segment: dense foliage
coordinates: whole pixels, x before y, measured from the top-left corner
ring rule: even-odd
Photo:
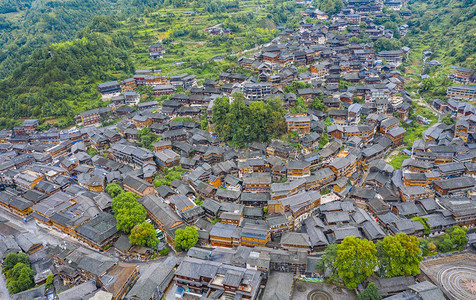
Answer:
[[[2,264],[2,273],[4,274],[9,270],[13,268],[16,264],[21,263],[28,265],[30,264],[30,260],[27,254],[23,253],[11,253],[7,254]]]
[[[256,101],[252,102],[248,105],[246,105],[242,94],[234,94],[232,103],[227,97],[217,98],[214,103],[213,110],[213,122],[215,131],[222,140],[229,142],[234,146],[238,147],[242,147],[247,143],[255,141],[265,142],[274,137],[278,137],[286,132],[286,127],[284,117],[285,112],[280,98],[270,99],[265,102],[261,101]]]
[[[4,273],[7,281],[7,288],[9,293],[13,294],[21,292],[29,289],[35,286],[34,280],[34,276],[35,272],[31,269],[29,256],[24,253],[9,253],[6,257],[3,263],[2,268],[2,273]]]
[[[376,286],[374,282],[369,282],[369,283],[365,290],[364,289],[361,293],[357,294],[356,300],[378,300],[382,299],[378,291],[378,287]]]
[[[28,60],[29,56],[36,50],[44,46],[74,38],[77,32],[82,29],[96,16],[102,14],[108,14],[123,11],[130,7],[128,1],[104,0],[67,0],[63,1],[47,0],[39,1],[23,0],[19,1],[9,0],[2,0],[0,3],[0,14],[7,13],[11,13],[8,15],[0,16],[0,78],[4,78],[18,66],[23,62]]]
[[[476,65],[475,58],[476,40],[474,37],[476,33],[476,2],[471,0],[436,0],[432,1],[418,0],[410,0],[409,7],[414,16],[408,21],[409,29],[408,37],[412,44],[412,48],[423,47],[434,52],[430,59],[436,58],[448,65],[460,65],[475,69]]]
[[[164,168],[163,173],[165,174],[161,175],[161,174],[157,175],[155,179],[154,180],[154,184],[157,188],[158,187],[162,185],[170,185],[173,180],[179,180],[181,179],[181,175],[185,173],[187,171],[184,169],[179,165],[180,166],[175,166],[171,168]]]
[[[188,226],[184,229],[177,229],[175,232],[175,237],[174,241],[176,250],[179,251],[185,251],[196,245],[198,241],[198,232],[196,228],[194,227]]]
[[[419,247],[419,243],[416,237],[407,235],[403,233],[399,233],[394,236],[387,236],[381,241],[377,242],[377,255],[379,259],[379,270],[388,277],[405,276],[415,276],[421,273],[419,265],[423,258],[421,249]]]
[[[145,222],[138,224],[133,227],[130,234],[129,239],[130,244],[134,245],[147,246],[152,248],[156,248],[159,242],[158,238],[157,238],[154,226],[152,224]]]
[[[35,52],[29,60],[16,69],[9,78],[0,82],[0,127],[8,126],[8,123],[23,117],[46,118],[51,117],[60,118],[64,123],[59,125],[67,126],[73,124],[73,116],[82,111],[102,105],[96,84],[100,81],[112,80],[111,73],[116,72],[132,73],[134,69],[128,57],[122,49],[132,43],[126,38],[115,41],[109,42],[97,34],[88,34],[82,38],[71,42],[52,45]]]
[[[374,243],[365,239],[360,239],[353,236],[347,236],[337,247],[337,253],[334,264],[337,267],[339,276],[343,281],[346,286],[350,289],[356,288],[358,284],[362,282],[372,275],[377,264],[376,248]]]
[[[147,217],[147,213],[144,207],[139,203],[137,201],[138,196],[130,192],[122,192],[122,193],[113,198],[111,204],[113,212],[116,218],[117,224],[117,229],[122,231],[128,234],[135,225],[143,223]]]
[[[123,192],[123,190],[119,184],[115,183],[111,183],[107,185],[105,191],[113,198],[117,196]]]

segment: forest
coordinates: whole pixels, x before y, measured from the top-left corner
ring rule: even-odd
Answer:
[[[64,127],[72,125],[74,115],[82,111],[100,106],[102,102],[98,93],[96,82],[109,80],[112,72],[121,72],[125,74],[132,74],[135,70],[123,48],[132,47],[132,42],[127,37],[119,36],[109,42],[97,34],[92,33],[71,42],[52,45],[33,52],[31,59],[17,67],[7,80],[0,81],[0,127],[12,127],[21,118],[32,117],[41,119],[50,118],[58,118],[58,127]]]
[[[245,100],[242,94],[236,93],[232,95],[233,100],[230,104],[230,99],[226,97],[217,98],[214,103],[213,110],[213,122],[215,131],[221,139],[228,142],[236,147],[243,147],[246,143],[254,141],[266,142],[273,138],[278,137],[285,133],[286,127],[284,117],[285,111],[279,98],[270,99],[265,102],[261,101],[254,101],[247,105],[245,104]]]

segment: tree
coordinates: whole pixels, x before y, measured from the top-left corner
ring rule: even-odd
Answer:
[[[129,237],[129,241],[132,245],[147,246],[152,248],[156,248],[159,242],[154,226],[151,224],[146,222],[142,222],[142,223],[135,225],[132,229]]]
[[[329,141],[328,134],[327,132],[324,132],[321,136],[319,140],[319,148],[321,148],[325,146]]]
[[[303,97],[297,97],[296,102],[296,106],[292,108],[292,113],[305,113],[307,109],[306,104],[306,103]]]
[[[344,5],[342,1],[343,0],[322,0],[319,7],[320,9],[321,10],[329,14],[335,14],[339,12],[343,9]]]
[[[461,249],[462,248],[467,244],[468,239],[466,236],[467,230],[466,228],[455,225],[447,231],[453,244],[457,247]]]
[[[30,265],[30,260],[28,255],[22,252],[20,253],[9,253],[5,258],[2,265],[2,273],[4,273],[4,274],[9,270],[13,268],[16,264],[21,263],[25,264],[26,265]]]
[[[357,295],[356,300],[378,300],[382,299],[382,298],[378,292],[378,287],[373,282],[369,282],[369,283],[367,286],[367,288]]]
[[[326,110],[326,106],[320,98],[316,97],[317,98],[314,98],[311,104],[311,109],[320,111],[325,112]]]
[[[422,260],[422,251],[419,247],[419,243],[417,238],[413,236],[409,236],[404,233],[399,233],[394,236],[386,236],[383,240],[378,242],[376,247],[377,249],[377,257],[379,258],[380,268],[384,269],[387,277],[404,276],[415,276],[420,274],[420,270],[419,265]]]
[[[185,251],[196,245],[198,241],[198,232],[196,228],[189,226],[188,226],[184,229],[177,229],[175,233],[175,247],[177,251]]]
[[[116,219],[117,223],[116,228],[128,234],[132,228],[138,224],[144,222],[147,216],[147,212],[143,206],[136,201],[133,206],[129,208],[123,208],[119,209],[116,215]]]
[[[130,208],[134,206],[137,201],[138,196],[128,191],[124,191],[112,199],[111,203],[112,209],[114,214],[117,214],[118,210],[124,208]]]
[[[89,149],[88,147],[87,154],[92,157],[93,157],[97,155],[98,153],[98,152],[95,148],[91,147]]]
[[[28,264],[23,263],[19,262],[11,269],[6,272],[7,286],[9,293],[14,294],[27,290],[35,286],[34,279],[33,277],[35,273]]]
[[[123,192],[124,191],[119,184],[115,183],[111,183],[106,186],[106,192],[113,198],[117,196]]]
[[[45,288],[48,289],[53,285],[54,276],[53,274],[49,274],[47,277],[45,284]]]
[[[372,275],[377,264],[376,248],[374,243],[365,239],[360,239],[353,236],[347,236],[337,247],[337,256],[334,264],[338,271],[339,277],[343,280],[345,285],[350,289],[356,288],[358,284],[362,282]]]
[[[441,122],[447,125],[453,125],[455,122],[451,115],[452,114],[446,114],[441,120]]]
[[[337,254],[337,244],[329,244],[325,250],[325,253],[321,256],[321,260],[318,262],[316,267],[318,272],[322,275],[323,273],[324,275],[327,269],[329,275],[328,278],[329,281],[335,281],[338,277],[338,271],[335,265],[335,262]]]
[[[438,249],[442,252],[448,252],[452,250],[453,248],[453,243],[450,238],[448,234],[445,234],[445,235],[444,239],[437,244]]]

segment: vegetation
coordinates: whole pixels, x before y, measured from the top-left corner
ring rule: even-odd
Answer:
[[[179,165],[180,166],[175,166],[171,168],[165,168],[163,171],[164,175],[157,175],[154,181],[154,186],[158,187],[162,185],[170,185],[172,181],[176,179],[179,180],[181,179],[181,175],[185,173],[187,171],[184,169]]]
[[[227,97],[217,98],[214,103],[213,110],[213,122],[215,131],[222,140],[229,142],[236,147],[244,147],[246,143],[256,141],[265,142],[274,137],[278,137],[285,133],[286,129],[284,118],[285,111],[279,98],[267,100],[265,104],[263,101],[253,101],[249,106],[245,104],[243,95],[234,93],[231,105]]]
[[[476,40],[473,38],[476,33],[476,20],[474,16],[476,8],[476,2],[469,0],[437,0],[431,1],[413,0],[409,2],[409,8],[412,12],[413,18],[408,21],[409,29],[408,38],[413,49],[428,49],[434,53],[428,59],[439,59],[445,66],[460,65],[475,69],[476,67],[474,52],[472,49],[476,49]]]
[[[122,231],[126,233],[129,233],[133,227],[144,222],[147,216],[147,213],[144,207],[139,203],[137,201],[138,196],[130,192],[122,192],[122,193],[113,198],[111,204],[113,212],[116,218],[117,224],[117,229]]]
[[[162,250],[158,253],[162,256],[167,256],[169,254],[170,250],[169,248],[166,248]]]
[[[362,282],[372,275],[377,264],[376,248],[374,243],[365,239],[360,239],[353,236],[347,236],[337,247],[337,253],[334,264],[337,268],[339,277],[343,280],[344,284],[350,289],[356,288],[358,284]]]
[[[319,261],[318,262],[316,267],[317,271],[321,274],[325,274],[326,270],[330,273],[327,279],[332,282],[336,281],[339,277],[338,276],[338,270],[336,266],[335,267],[335,262],[337,254],[337,244],[331,244],[325,249],[325,253],[321,256],[321,260]]]
[[[133,227],[130,234],[129,239],[130,244],[134,245],[147,246],[155,249],[158,245],[159,241],[156,234],[154,226],[152,224],[145,222],[138,224]]]
[[[382,298],[379,293],[378,288],[373,282],[369,282],[365,290],[364,290],[360,293],[357,294],[356,300],[378,300],[382,299]]]
[[[335,14],[341,11],[344,6],[343,1],[341,0],[322,0],[319,5],[319,9],[331,15]]]
[[[154,143],[160,140],[160,136],[158,136],[150,132],[150,128],[149,127],[145,127],[143,128],[138,130],[138,137],[140,142],[140,146],[147,149],[152,151],[153,149],[152,143]]]
[[[339,245],[331,244],[325,249],[325,252],[316,266],[317,271],[329,281],[334,283],[340,280],[350,289],[354,289],[359,284],[363,282],[377,270],[377,275],[390,277],[401,276],[414,276],[420,274],[419,264],[422,260],[422,242],[415,237],[411,237],[403,233],[400,233],[394,236],[389,236],[380,241],[376,244],[371,241],[364,239],[360,239],[353,236],[346,237]],[[373,287],[366,292],[361,294],[358,299],[366,299],[367,294],[374,294]]]
[[[387,236],[381,241],[377,242],[377,256],[379,260],[379,268],[387,277],[406,276],[415,276],[420,274],[420,270],[419,265],[423,258],[421,249],[419,247],[419,243],[416,237],[407,235],[403,233],[399,233],[394,236]]]
[[[419,248],[422,250],[423,256],[427,256],[436,254],[436,250],[444,253],[456,250],[463,250],[466,245],[468,240],[466,236],[467,229],[456,225],[446,230],[445,234],[436,237],[428,238],[422,238],[418,239],[419,244]]]
[[[30,264],[30,260],[27,254],[23,253],[9,253],[5,258],[2,267],[2,272],[5,276],[7,281],[7,288],[9,293],[13,294],[21,292],[29,289],[35,286],[34,281],[34,272],[31,268]]]
[[[425,217],[417,216],[419,217],[413,217],[412,219],[419,222],[423,225],[424,229],[424,234],[428,234],[427,235],[431,233],[430,224],[428,223],[428,219]]]
[[[120,185],[116,183],[111,183],[107,185],[105,191],[113,198],[117,196],[123,192],[125,192],[124,191]]]
[[[49,274],[47,277],[45,284],[45,288],[48,289],[53,285],[54,276],[53,274]]]
[[[198,232],[196,228],[191,226],[188,226],[184,229],[177,229],[175,232],[175,247],[177,251],[185,251],[196,245],[198,241]]]
[[[409,155],[401,154],[398,154],[390,156],[388,164],[392,166],[395,170],[400,169],[402,165],[404,160],[410,158],[410,156]]]
[[[12,72],[11,76],[0,82],[0,127],[10,127],[16,118],[31,117],[40,119],[51,118],[59,118],[57,127],[66,127],[73,124],[73,118],[78,112],[104,105],[97,91],[96,82],[110,80],[110,73],[123,72],[130,75],[134,69],[124,49],[132,45],[132,41],[126,37],[119,37],[115,40],[109,41],[97,34],[89,34],[71,42],[51,45],[35,52],[28,61],[24,62]]]

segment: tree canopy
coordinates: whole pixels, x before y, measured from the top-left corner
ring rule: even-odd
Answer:
[[[137,201],[138,196],[130,192],[122,192],[122,193],[113,198],[112,201],[111,206],[117,222],[116,228],[128,234],[132,228],[136,225],[144,222],[147,216],[147,213],[144,207],[139,203]]]
[[[335,281],[338,277],[338,271],[336,265],[335,267],[335,262],[337,254],[337,244],[331,244],[325,249],[325,253],[321,256],[321,260],[317,263],[317,271],[321,274],[325,274],[327,270],[329,275],[328,277],[330,281]]]
[[[2,264],[2,273],[4,273],[4,274],[9,270],[13,268],[17,263],[22,263],[28,265],[30,265],[30,259],[28,255],[22,252],[18,253],[11,253],[7,254]]]
[[[159,242],[158,238],[157,238],[154,226],[151,223],[144,222],[134,226],[131,231],[129,238],[129,242],[133,245],[147,246],[152,248],[156,248]]]
[[[196,228],[194,227],[188,226],[184,229],[180,228],[175,231],[175,247],[177,251],[185,251],[196,245],[198,241],[198,232]]]
[[[339,277],[343,280],[345,285],[350,289],[356,288],[358,284],[362,282],[372,275],[377,264],[376,248],[374,243],[365,239],[360,239],[353,236],[347,236],[337,247],[337,256],[334,264],[338,270]]]
[[[11,269],[6,272],[7,286],[9,293],[14,294],[27,290],[35,286],[34,280],[34,276],[35,272],[31,269],[30,265],[19,262]]]
[[[7,281],[7,288],[9,293],[13,294],[21,292],[31,288],[35,285],[33,277],[35,273],[31,268],[30,263],[30,259],[27,254],[23,253],[9,253],[5,258],[2,265],[2,273],[4,273]]]
[[[119,184],[115,183],[111,183],[106,186],[106,192],[113,198],[119,195],[124,191]]]
[[[369,282],[369,283],[365,290],[364,290],[360,293],[357,294],[356,300],[378,300],[382,299],[378,291],[378,287],[373,282]]]
[[[222,140],[229,142],[234,146],[238,147],[242,147],[246,144],[254,141],[267,142],[273,137],[278,137],[285,133],[286,127],[284,117],[285,111],[279,98],[269,99],[265,102],[261,101],[254,101],[246,105],[242,94],[236,93],[232,95],[233,101],[231,104],[229,97],[222,97],[215,99],[213,109],[213,114],[212,118],[215,131]]]
[[[409,236],[404,233],[399,233],[394,236],[388,236],[377,243],[377,255],[379,259],[380,268],[384,270],[387,277],[406,276],[415,276],[421,273],[419,265],[422,260],[422,252],[419,247],[419,243],[417,238],[413,236]]]

